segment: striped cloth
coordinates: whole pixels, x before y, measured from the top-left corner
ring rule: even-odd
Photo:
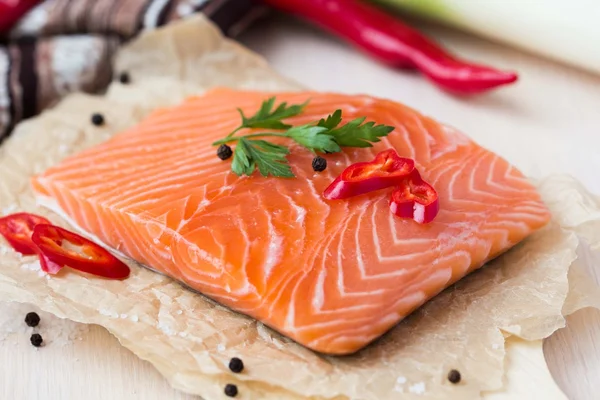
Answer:
[[[201,11],[217,24],[226,35],[234,36],[246,27],[258,14],[261,9],[255,0],[45,0],[25,15],[12,29],[6,39],[0,39],[0,141],[5,138],[19,121],[35,115],[70,92],[79,91],[91,93],[101,92],[113,78],[111,59],[119,45],[135,36],[142,31],[155,28]]]

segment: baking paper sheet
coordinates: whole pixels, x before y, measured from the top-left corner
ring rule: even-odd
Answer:
[[[52,277],[41,272],[35,257],[20,257],[0,238],[0,300],[31,303],[62,318],[104,326],[138,356],[151,362],[176,388],[211,399],[222,399],[225,383],[237,383],[241,399],[350,399],[373,400],[410,399],[478,399],[483,392],[500,390],[503,386],[505,337],[515,335],[528,340],[543,339],[565,324],[562,316],[588,306],[600,307],[598,292],[582,272],[600,252],[600,202],[570,177],[551,177],[539,183],[539,189],[555,218],[547,227],[511,251],[437,296],[374,344],[355,355],[337,358],[321,356],[296,344],[251,319],[224,308],[169,279],[132,263],[132,276],[124,281],[108,281],[68,272]],[[271,90],[288,90],[301,87],[273,72],[263,60],[240,46],[221,37],[217,30],[200,16],[139,37],[121,52],[116,62],[118,71],[127,69],[132,77],[132,85],[113,84],[105,96],[72,95],[50,111],[19,126],[12,138],[0,148],[0,214],[24,210],[48,216],[55,223],[68,226],[61,218],[35,205],[28,179],[68,155],[102,141],[133,124],[155,108],[178,103],[189,94],[199,94],[213,85]],[[246,366],[243,374],[231,374],[226,365],[232,356],[242,357]],[[444,377],[451,368],[460,369],[464,381],[451,386]],[[93,112],[104,113],[106,126],[94,127],[88,120]]]

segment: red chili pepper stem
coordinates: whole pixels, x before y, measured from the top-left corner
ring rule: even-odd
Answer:
[[[515,82],[518,78],[517,73],[500,71],[490,67],[472,63],[458,59],[421,33],[374,6],[358,0],[264,0],[269,5],[311,21],[326,30],[342,38],[383,62],[394,67],[418,69],[432,81],[445,90],[459,94],[473,94],[483,92],[497,87]]]

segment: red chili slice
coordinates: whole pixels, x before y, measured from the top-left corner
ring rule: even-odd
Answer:
[[[331,200],[347,198],[382,189],[400,184],[414,169],[414,160],[407,158],[400,157],[393,148],[378,153],[373,161],[356,163],[349,166],[327,187],[323,194],[325,198]]]
[[[57,274],[63,267],[63,265],[55,263],[46,256],[40,252],[39,255],[39,259],[40,265],[42,270],[47,273],[53,275]]]
[[[32,235],[35,227],[39,224],[50,224],[50,221],[43,217],[27,213],[17,213],[0,218],[0,233],[16,251],[24,255],[33,255],[38,253],[38,248],[32,240]]]
[[[129,267],[105,249],[93,242],[79,235],[59,227],[48,224],[40,224],[35,227],[33,234],[32,239],[39,249],[41,253],[40,259],[42,263],[46,262],[51,271],[56,265],[63,266],[67,266],[80,271],[103,277],[114,279],[123,279],[129,276],[130,272]],[[76,248],[73,249],[65,248],[65,244]]]
[[[429,223],[435,218],[439,210],[439,200],[438,195],[434,188],[428,183],[423,180],[416,169],[399,187],[392,192],[390,204],[390,209],[395,215],[405,218],[411,218],[420,223]]]

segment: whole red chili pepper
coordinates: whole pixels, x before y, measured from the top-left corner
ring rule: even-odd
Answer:
[[[414,169],[414,160],[407,158],[400,157],[393,148],[378,153],[373,161],[356,163],[349,166],[325,189],[323,196],[328,200],[342,199],[397,185],[403,181]]]
[[[80,271],[103,277],[114,279],[123,279],[129,276],[130,272],[129,267],[105,249],[93,242],[81,236],[57,226],[46,224],[40,224],[35,226],[32,239],[39,249],[42,255],[47,258],[43,261],[48,261],[52,263],[51,265],[67,266]]]
[[[422,34],[381,10],[357,0],[264,0],[267,4],[307,19],[350,42],[380,60],[392,66],[419,70],[442,88],[456,93],[467,94],[482,92],[503,85],[515,82],[518,78],[517,73],[505,72],[489,67],[472,63],[458,59]]]
[[[10,30],[18,21],[26,13],[33,7],[38,4],[41,0],[0,0],[0,36],[1,36]]]
[[[432,221],[437,215],[439,211],[439,200],[438,195],[434,188],[428,183],[423,180],[417,170],[414,170],[412,174],[401,183],[399,187],[392,192],[390,203],[390,211],[401,218],[411,218],[420,223],[427,223]]]
[[[32,240],[32,236],[35,226],[39,224],[50,224],[50,221],[43,217],[27,213],[16,213],[0,218],[0,233],[16,251],[24,255],[33,255],[38,253],[38,248]]]

